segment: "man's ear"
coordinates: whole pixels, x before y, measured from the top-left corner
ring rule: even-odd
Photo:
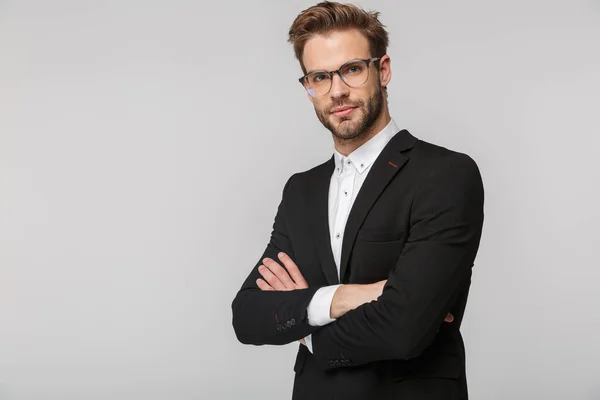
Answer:
[[[391,80],[392,75],[391,68],[391,58],[387,55],[383,55],[379,61],[379,69],[380,83],[382,87],[387,87]]]

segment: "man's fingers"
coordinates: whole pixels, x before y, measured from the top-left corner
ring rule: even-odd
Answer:
[[[293,280],[298,288],[308,288],[308,284],[302,275],[294,261],[284,252],[279,252],[278,257],[282,262]]]
[[[285,286],[284,285],[277,276],[274,275],[271,270],[264,265],[260,265],[258,269],[259,273],[263,276],[264,280],[273,288],[276,290],[286,290]]]
[[[292,290],[296,288],[294,282],[285,269],[278,263],[270,258],[265,258],[262,263],[269,269],[271,273],[275,275],[282,284],[283,288],[282,289],[276,288],[278,290]]]
[[[258,278],[256,282],[258,287],[263,291],[274,291],[275,289],[273,288],[266,282],[262,279]]]
[[[285,267],[283,267],[276,261],[268,257],[263,260],[263,264],[258,268],[259,272],[270,286],[276,290],[290,290],[308,288],[308,285],[295,263],[286,253],[281,252],[277,255],[279,259]]]
[[[453,322],[454,318],[454,316],[452,314],[448,313],[444,320],[445,322],[449,323]]]

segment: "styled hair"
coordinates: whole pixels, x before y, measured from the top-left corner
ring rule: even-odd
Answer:
[[[289,30],[288,42],[293,45],[295,56],[299,61],[303,71],[306,72],[302,59],[304,47],[307,41],[315,35],[327,33],[338,30],[358,29],[368,40],[372,57],[380,57],[386,54],[389,41],[388,34],[383,24],[378,19],[380,13],[375,11],[366,11],[352,4],[344,4],[336,2],[323,1],[303,11],[296,17]]]

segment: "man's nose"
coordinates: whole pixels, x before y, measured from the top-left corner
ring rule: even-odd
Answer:
[[[347,97],[350,92],[349,88],[342,80],[339,74],[335,73],[332,78],[332,85],[330,93],[330,96],[333,98]]]

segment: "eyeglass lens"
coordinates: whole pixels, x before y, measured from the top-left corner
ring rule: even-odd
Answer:
[[[358,87],[362,85],[367,81],[369,74],[369,70],[366,63],[362,61],[355,61],[346,64],[340,69],[340,73],[344,82],[349,86],[354,87]],[[316,71],[306,76],[304,83],[307,90],[311,95],[316,97],[324,95],[331,89],[332,82],[331,75],[324,71]]]

